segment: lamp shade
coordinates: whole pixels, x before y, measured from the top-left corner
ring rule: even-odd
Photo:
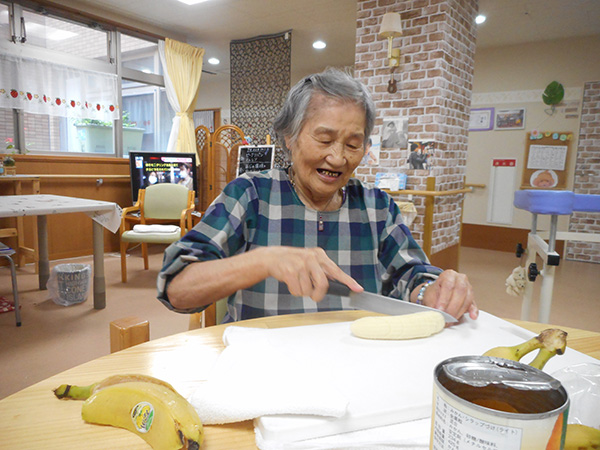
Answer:
[[[402,35],[402,30],[401,17],[399,13],[387,13],[383,16],[382,20],[379,33],[380,36],[385,38],[390,37],[398,37]]]

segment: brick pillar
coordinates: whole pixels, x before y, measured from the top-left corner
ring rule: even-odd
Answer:
[[[408,189],[425,190],[427,176],[436,176],[436,190],[450,190],[463,188],[466,162],[468,127],[472,88],[476,25],[474,21],[478,8],[478,0],[358,0],[355,70],[355,76],[371,88],[378,111],[374,133],[381,135],[384,118],[408,118],[408,140],[436,141],[437,148],[431,161],[433,165],[431,172],[405,169],[409,148],[391,151],[382,149],[380,167],[361,166],[356,173],[364,182],[373,183],[377,172],[408,171]],[[435,199],[434,226],[432,240],[432,254],[459,243],[462,195],[444,197]],[[392,95],[386,91],[391,69],[387,65],[387,40],[378,36],[382,16],[388,12],[398,12],[402,16],[403,36],[394,40],[394,47],[400,47],[403,57],[400,67],[394,72],[398,83],[398,91]],[[423,235],[424,197],[414,197],[419,214],[411,228],[416,239],[422,243]]]
[[[574,180],[574,192],[580,194],[600,194],[600,81],[585,83],[584,89],[578,148]],[[569,241],[566,250],[566,258],[572,260],[600,263],[600,243],[576,241]],[[588,233],[600,234],[600,213],[594,212],[574,212],[570,219],[569,232]]]

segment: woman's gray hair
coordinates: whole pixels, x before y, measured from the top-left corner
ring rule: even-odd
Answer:
[[[285,137],[290,137],[291,141],[295,141],[308,118],[308,108],[314,93],[319,93],[332,98],[353,102],[362,107],[365,112],[364,146],[366,149],[375,121],[375,106],[370,94],[365,85],[346,72],[333,68],[329,68],[322,72],[305,77],[294,86],[290,91],[282,108],[274,120],[273,127],[276,137],[289,158],[289,151],[285,142]]]

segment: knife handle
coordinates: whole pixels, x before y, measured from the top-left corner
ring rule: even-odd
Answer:
[[[329,280],[329,287],[327,293],[331,295],[337,295],[347,297],[349,297],[351,291],[349,287],[342,283],[336,280]]]

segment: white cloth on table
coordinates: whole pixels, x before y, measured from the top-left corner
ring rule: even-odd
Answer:
[[[180,227],[173,225],[166,225],[154,224],[150,225],[142,224],[137,224],[133,226],[133,231],[137,233],[172,233],[180,231]]]

